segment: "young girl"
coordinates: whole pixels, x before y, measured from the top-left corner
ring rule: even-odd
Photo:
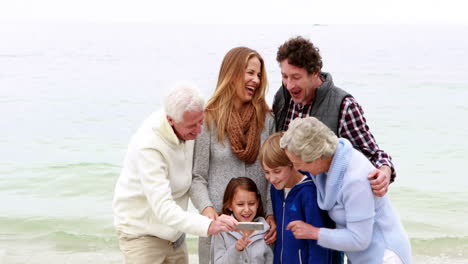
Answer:
[[[272,184],[271,189],[271,194],[274,216],[276,221],[278,234],[274,252],[274,263],[298,263],[319,264],[342,263],[342,255],[338,252],[318,246],[316,240],[296,239],[291,231],[286,228],[290,222],[299,220],[323,227],[333,227],[334,223],[330,219],[325,211],[320,210],[317,203],[316,192],[316,187],[310,177],[305,176],[293,168],[293,165],[278,144],[284,132],[278,132],[268,137],[261,148],[259,156],[259,160],[265,174],[266,179]]]
[[[265,242],[264,236],[270,228],[264,218],[264,212],[261,197],[255,183],[250,178],[242,177],[231,179],[228,184],[224,193],[222,212],[223,214],[232,215],[240,222],[261,222],[264,226],[263,230],[240,230],[236,232],[221,233],[213,236],[211,246],[212,263],[273,263],[273,251]]]

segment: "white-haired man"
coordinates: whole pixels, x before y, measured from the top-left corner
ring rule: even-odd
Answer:
[[[199,236],[205,236],[233,230],[237,222],[233,217],[224,215],[215,220],[187,211],[192,175],[192,165],[193,141],[201,131],[201,127],[203,123],[203,100],[196,91],[190,85],[178,85],[166,98],[164,111],[155,112],[144,121],[131,140],[128,149],[121,174],[116,184],[113,202],[114,218],[114,223],[118,232],[120,248],[125,258],[125,263],[188,263],[188,256],[185,241],[185,232]]]

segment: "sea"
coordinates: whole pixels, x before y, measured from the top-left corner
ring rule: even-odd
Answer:
[[[388,194],[399,215],[411,241],[414,263],[468,263],[468,177],[466,164],[468,155],[468,25],[250,25],[109,23],[25,23],[1,22],[0,30],[0,263],[123,263],[113,222],[111,203],[114,189],[130,138],[144,119],[153,111],[160,109],[167,91],[180,80],[195,83],[207,100],[213,94],[222,58],[233,47],[246,46],[257,50],[265,60],[269,83],[267,101],[271,105],[275,93],[281,83],[281,74],[276,58],[277,48],[288,39],[299,35],[308,38],[319,48],[323,58],[323,70],[332,74],[336,85],[350,92],[362,106],[370,128],[381,148],[392,155],[398,175]],[[192,256],[191,263],[196,263],[196,257]]]

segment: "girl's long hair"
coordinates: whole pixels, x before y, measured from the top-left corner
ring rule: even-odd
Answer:
[[[222,214],[231,215],[233,212],[227,208],[231,207],[234,198],[235,192],[239,189],[255,193],[258,201],[258,205],[257,212],[255,218],[260,216],[265,218],[265,213],[263,207],[261,196],[255,183],[252,179],[245,177],[237,177],[239,178],[234,178],[230,180],[230,181],[226,187],[224,194],[223,201]]]

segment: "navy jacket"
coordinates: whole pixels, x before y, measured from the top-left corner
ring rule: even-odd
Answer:
[[[332,263],[332,250],[324,248],[318,245],[316,240],[296,239],[291,231],[285,229],[290,221],[300,220],[318,227],[334,227],[334,223],[329,218],[327,212],[320,209],[317,204],[317,198],[316,187],[309,176],[301,182],[295,185],[290,191],[285,201],[284,190],[276,190],[272,185],[270,190],[275,220],[277,225],[277,239],[274,251],[274,264],[292,264],[296,263],[321,264],[327,264]]]

